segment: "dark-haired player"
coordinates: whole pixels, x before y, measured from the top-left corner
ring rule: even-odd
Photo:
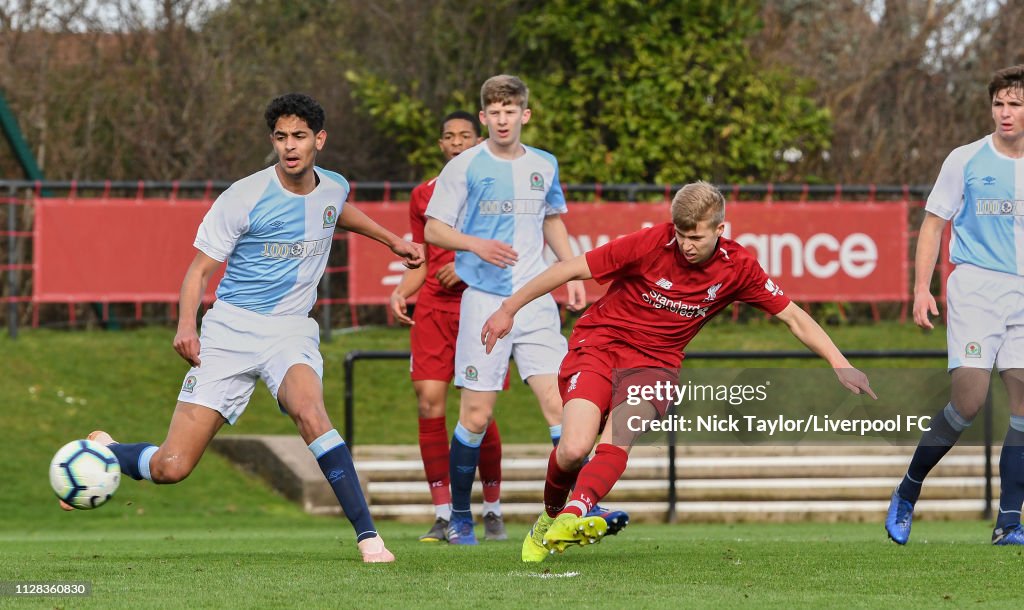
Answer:
[[[94,431],[88,438],[108,445],[118,458],[122,472],[131,477],[166,484],[181,482],[192,472],[213,437],[225,422],[233,424],[245,409],[258,379],[262,379],[283,410],[291,417],[333,489],[356,534],[357,544],[364,562],[389,562],[395,560],[374,527],[348,447],[331,423],[324,406],[318,324],[307,315],[315,302],[317,286],[324,272],[336,226],[382,242],[413,268],[423,262],[422,248],[393,235],[347,202],[350,187],[342,175],[315,167],[316,156],[326,143],[323,108],[309,96],[292,93],[271,100],[264,114],[278,163],[236,182],[218,197],[200,225],[194,245],[198,251],[185,275],[180,293],[178,329],[172,345],[178,354],[192,365],[184,380],[166,438],[162,445],[116,443],[106,432]],[[217,302],[203,317],[202,335],[197,335],[196,314],[210,277],[225,261],[228,265],[216,292]]]

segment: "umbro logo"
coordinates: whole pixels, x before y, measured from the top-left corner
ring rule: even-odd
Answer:
[[[330,471],[327,477],[329,482],[333,483],[334,482],[345,477],[345,471],[340,469],[336,469]]]
[[[665,278],[660,278],[656,283],[656,285],[663,289],[668,290],[672,289],[673,283]]]
[[[467,474],[474,472],[477,468],[475,466],[461,465],[457,465],[456,468],[460,473]]]
[[[279,220],[271,223],[270,224],[271,227],[276,228],[280,228],[284,226],[286,222]]]
[[[981,179],[985,186],[991,186],[995,184],[996,182],[996,178],[992,176],[985,176],[985,177]]]

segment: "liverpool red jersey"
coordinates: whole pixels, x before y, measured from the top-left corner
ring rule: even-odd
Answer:
[[[664,223],[621,237],[587,253],[586,258],[593,277],[600,283],[612,282],[607,293],[591,306],[579,320],[569,340],[569,349],[587,346],[601,346],[616,342],[628,345],[654,362],[638,362],[637,366],[659,365],[670,368],[679,368],[685,347],[707,321],[735,301],[745,302],[773,315],[783,310],[791,301],[762,269],[754,256],[734,241],[721,237],[710,259],[700,264],[689,263],[678,249],[673,223]]]
[[[453,289],[445,289],[436,278],[436,273],[446,264],[454,261],[454,252],[426,243],[424,237],[424,229],[426,221],[425,213],[437,179],[435,178],[417,186],[411,193],[409,209],[412,241],[425,244],[427,264],[427,278],[417,297],[417,304],[446,311],[458,313],[465,284],[460,283]]]

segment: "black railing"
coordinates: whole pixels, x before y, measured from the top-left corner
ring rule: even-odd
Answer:
[[[344,366],[345,391],[344,398],[344,424],[346,442],[352,447],[355,443],[355,363],[360,360],[408,360],[411,356],[409,351],[368,351],[356,350],[346,354]],[[689,352],[686,357],[691,360],[767,360],[790,359],[813,359],[819,356],[807,351],[715,351],[711,352]],[[993,496],[992,482],[993,474],[992,456],[993,436],[993,413],[991,391],[991,386],[983,410],[984,441],[985,445],[984,460],[985,494],[984,519],[990,519]],[[946,359],[946,351],[930,350],[854,350],[843,353],[853,360],[893,358],[916,359]],[[667,500],[668,505],[667,522],[676,522],[676,505],[678,497],[676,481],[676,463],[677,455],[675,430],[668,431]]]

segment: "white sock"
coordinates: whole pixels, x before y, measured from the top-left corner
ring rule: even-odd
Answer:
[[[441,505],[434,505],[435,513],[436,518],[440,518],[450,522],[451,518],[452,510],[450,504],[443,504]]]
[[[501,516],[501,504],[500,500],[495,502],[483,502],[482,514],[485,515],[492,511],[496,516]]]

